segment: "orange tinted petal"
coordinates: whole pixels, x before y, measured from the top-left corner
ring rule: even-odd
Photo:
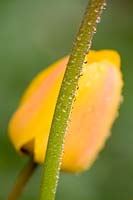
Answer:
[[[103,50],[101,51],[92,51],[86,56],[85,61],[86,61],[83,67],[83,76],[81,76],[78,83],[79,87],[76,97],[76,101],[74,103],[68,130],[66,136],[62,166],[62,170],[76,172],[85,169],[90,166],[103,146],[109,134],[111,126],[116,116],[119,105],[121,95],[122,81],[120,70],[120,57],[116,52],[109,50]],[[20,105],[10,121],[9,130],[10,137],[16,149],[19,151],[23,148],[34,155],[34,158],[36,162],[42,163],[44,160],[51,123],[57,98],[64,73],[68,59],[67,57],[42,72],[34,79],[26,91],[23,97]]]
[[[49,131],[50,127],[55,106],[56,101],[59,91],[64,72],[67,62],[68,58],[64,58],[49,68],[40,73],[32,82],[24,94],[21,101],[20,105],[17,110],[14,114],[10,122],[9,127],[9,135],[13,144],[14,144],[15,148],[20,151],[23,148],[30,142],[30,148],[31,146],[31,140],[34,144],[34,155],[37,159],[35,160],[40,161],[39,156],[40,158],[41,152],[38,153],[38,149],[42,147],[43,155],[43,157],[41,156],[41,163],[42,161],[44,156],[44,152],[46,148]],[[38,146],[38,141],[40,141],[40,142]],[[30,151],[29,147],[27,151]],[[36,156],[36,152],[37,152],[37,156]]]
[[[96,158],[98,153],[104,145],[104,144],[110,133],[110,129],[113,122],[116,117],[118,107],[120,102],[122,82],[121,79],[121,75],[118,69],[109,63],[100,62],[98,63],[93,63],[86,68],[88,69],[84,69],[83,75],[80,79],[79,84],[79,88],[75,103],[74,104],[71,120],[69,126],[69,130],[67,134],[65,142],[65,146],[62,165],[63,170],[67,171],[76,172],[81,171],[89,167]]]

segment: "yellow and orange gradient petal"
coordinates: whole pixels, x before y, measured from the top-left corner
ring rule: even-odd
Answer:
[[[79,172],[89,167],[97,157],[97,155],[104,145],[105,142],[109,135],[111,127],[117,115],[121,97],[121,92],[123,83],[120,68],[120,58],[117,52],[110,50],[102,50],[100,51],[90,51],[86,57],[83,66],[82,76],[80,78],[78,84],[79,88],[76,94],[76,99],[74,103],[68,128],[66,135],[63,158],[62,159],[62,170],[72,172]],[[54,64],[37,75],[28,88],[23,96],[19,106],[10,121],[9,128],[9,135],[13,144],[18,152],[27,152],[33,155],[35,161],[39,163],[43,163],[45,156],[47,145],[50,128],[55,106],[61,84],[68,59],[68,57],[65,57]]]

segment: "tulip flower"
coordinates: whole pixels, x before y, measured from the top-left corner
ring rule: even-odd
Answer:
[[[117,116],[121,98],[121,92],[123,83],[120,68],[120,58],[117,52],[110,50],[102,50],[100,51],[91,51],[87,54],[83,65],[82,76],[79,78],[77,91],[67,130],[64,147],[64,152],[62,158],[62,164],[61,169],[65,171],[74,172],[78,172],[86,169],[91,166],[91,165],[96,158],[99,152],[103,147],[107,138],[109,137],[112,124]],[[17,110],[12,117],[9,124],[9,136],[16,150],[24,154],[29,154],[33,155],[34,161],[38,163],[43,163],[44,161],[53,114],[55,107],[61,84],[68,60],[68,57],[65,57],[40,73],[35,77],[26,91],[23,96]],[[64,112],[63,108],[61,112]]]

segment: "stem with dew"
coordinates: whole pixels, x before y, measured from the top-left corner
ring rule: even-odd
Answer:
[[[79,77],[82,70],[82,66],[86,55],[91,47],[91,43],[93,36],[96,31],[96,25],[99,20],[102,11],[105,5],[105,0],[90,0],[88,5],[82,22],[71,52],[71,54],[67,66],[59,94],[55,110],[51,127],[48,144],[45,161],[44,166],[44,170],[42,178],[41,191],[40,200],[54,200],[58,181],[60,168],[65,134],[71,111],[74,99]]]

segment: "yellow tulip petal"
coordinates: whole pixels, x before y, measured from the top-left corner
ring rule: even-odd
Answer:
[[[93,63],[83,70],[83,75],[80,79],[79,84],[79,88],[73,110],[70,123],[69,124],[69,130],[67,134],[65,142],[65,146],[62,165],[62,169],[66,171],[70,171],[75,172],[81,171],[89,167],[96,158],[98,153],[104,145],[104,144],[110,133],[110,129],[113,122],[116,117],[121,95],[121,88],[122,86],[121,75],[118,69],[109,63],[107,62],[101,62],[97,63]]]
[[[98,153],[104,145],[105,141],[109,134],[112,124],[116,117],[121,97],[122,81],[120,69],[120,58],[116,51],[108,50],[102,50],[100,51],[90,51],[86,57],[82,73],[84,74],[80,78],[78,83],[79,87],[73,107],[71,118],[66,136],[62,164],[62,170],[73,172],[81,171],[89,167],[95,159]],[[48,137],[55,106],[61,84],[68,59],[68,57],[66,57],[42,72],[34,79],[26,91],[17,110],[14,114],[9,125],[9,134],[12,142],[17,150],[32,153],[36,162],[41,163],[44,161]]]
[[[44,146],[44,143],[47,144],[47,140],[51,123],[54,110],[56,101],[59,91],[64,72],[68,59],[69,58],[64,58],[49,68],[40,73],[40,74],[34,79],[22,98],[20,105],[17,110],[14,114],[10,122],[9,127],[9,135],[13,144],[14,144],[15,148],[19,151],[29,144],[32,141],[36,147],[35,149],[34,147],[35,155],[34,155],[36,158],[36,152],[38,152],[38,150],[37,150],[41,144],[43,145],[42,152],[43,150],[43,155],[46,148],[46,146]],[[37,157],[37,162],[38,160],[40,161],[38,158],[41,153],[40,151],[40,153]],[[35,145],[38,144],[38,139],[40,142],[39,146]],[[41,157],[41,163],[43,160],[44,154],[42,158]],[[28,148],[29,152],[31,148]]]

